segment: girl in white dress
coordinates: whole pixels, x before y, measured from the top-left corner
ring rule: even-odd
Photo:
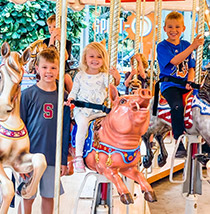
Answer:
[[[88,102],[98,104],[103,104],[104,100],[107,96],[108,80],[108,65],[109,67],[108,59],[108,55],[104,45],[98,42],[92,42],[86,46],[83,52],[80,68],[80,71],[76,75],[73,83],[73,87],[68,97],[67,105],[71,105],[70,104],[72,100],[76,100]],[[87,133],[89,121],[101,116],[106,115],[101,110],[97,110],[88,108],[75,107],[73,112],[74,118],[77,124],[76,143],[76,156],[74,162],[74,172],[85,172],[85,168],[82,156],[86,133]],[[120,75],[116,68],[110,69],[110,74],[112,74],[117,85],[120,81]]]

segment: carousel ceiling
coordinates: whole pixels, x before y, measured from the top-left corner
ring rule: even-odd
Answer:
[[[169,10],[188,11],[192,11],[193,7],[193,0],[162,0],[162,9],[165,10]],[[109,3],[105,3],[109,0],[67,0],[68,6],[75,11],[79,11],[83,9],[86,5],[93,5],[97,4],[99,6],[108,6],[111,4]],[[134,2],[129,2],[132,1],[136,1],[134,0],[124,0],[122,1],[126,1],[121,3],[121,7],[125,10],[127,11],[131,11],[135,12],[136,10],[136,3]],[[146,0],[145,13],[145,14],[149,14],[150,12],[154,11],[154,0]],[[205,18],[208,24],[208,27],[210,24],[210,14],[209,10],[210,6],[210,0],[206,0],[206,6]],[[21,4],[26,2],[28,0],[9,0],[17,4]],[[198,12],[199,8],[199,2],[200,1],[196,0],[196,9]],[[37,1],[35,0],[29,0],[32,1]],[[57,1],[55,0],[49,0],[52,1]]]
[[[190,11],[192,10],[193,0],[163,0],[162,3],[162,9],[171,10]],[[105,3],[108,1],[104,0],[67,0],[69,6],[73,8],[72,9],[76,10],[80,10],[85,7],[83,6],[85,5],[94,5],[96,4],[102,6],[109,6],[109,3]],[[128,2],[121,3],[121,5],[125,10],[134,11],[136,10],[136,3],[134,2],[130,2],[129,4],[129,0],[125,0]],[[154,0],[146,0],[145,13],[147,14],[154,10]],[[17,4],[21,4],[26,2],[28,0],[9,0]],[[198,2],[200,1],[196,1],[196,5],[198,8]],[[209,1],[210,0],[206,0],[207,4]],[[36,1],[34,0],[29,0],[32,1]],[[57,0],[53,0],[55,1]]]

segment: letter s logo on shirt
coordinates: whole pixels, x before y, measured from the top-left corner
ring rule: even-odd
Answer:
[[[49,119],[53,118],[53,104],[49,103],[45,103],[43,106],[43,109],[44,113],[43,114],[44,118]]]

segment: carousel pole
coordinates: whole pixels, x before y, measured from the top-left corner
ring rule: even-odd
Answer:
[[[144,29],[144,24],[145,10],[145,6],[146,2],[147,1],[143,0],[142,10],[142,14],[141,19],[142,20],[141,23],[141,33],[140,48],[140,53],[144,54],[143,53],[143,47],[144,49],[143,44]]]
[[[157,22],[158,20],[157,38],[157,45],[160,41],[161,43],[161,32],[162,24],[161,26],[162,16],[162,0],[158,0],[158,3],[155,2],[155,7],[158,7],[154,9],[158,10],[157,11],[157,15],[158,17]],[[158,163],[158,153],[157,151],[159,150],[159,146],[156,142],[156,153],[155,151],[153,161],[152,168],[159,168]],[[157,68],[156,66],[157,72],[157,76],[156,81],[158,81],[160,72],[160,70],[158,62],[157,63]],[[154,49],[155,47],[155,41],[154,42]],[[153,32],[153,36],[155,33],[156,32]],[[155,40],[155,38],[154,36],[153,40]],[[152,88],[151,84],[150,87]],[[154,31],[156,31],[155,28]],[[151,72],[152,74],[154,73],[152,72]],[[154,62],[154,57],[153,60]],[[156,25],[156,22],[155,23]]]
[[[192,13],[192,23],[191,38],[191,44],[193,42],[195,33],[195,25],[196,11],[196,0],[193,0]]]
[[[158,0],[155,0],[154,13],[154,21],[153,36],[152,51],[152,55],[150,69],[151,69],[150,74],[150,90],[153,91],[153,81],[154,67],[155,53],[156,43],[155,45],[156,39],[156,26],[157,16],[157,12],[158,6],[157,8]]]
[[[113,21],[114,7],[114,0],[111,0],[110,3],[110,12],[109,27],[109,33],[108,46],[108,50],[109,60],[110,62],[111,49],[111,45],[112,33]]]
[[[96,20],[98,15],[97,14],[97,9],[98,5],[97,4],[97,0],[95,0],[95,17],[94,24],[96,28]],[[94,42],[96,42],[96,29],[94,32]]]
[[[58,214],[59,213],[59,209],[60,189],[60,174],[61,158],[62,140],[63,120],[63,108],[64,88],[64,79],[65,61],[65,57],[66,37],[66,27],[67,7],[67,2],[66,0],[62,0],[62,9],[61,30],[61,39],[60,60],[59,78],[58,97],[58,107],[57,126],[56,147],[56,152],[55,173],[55,179],[54,208],[54,214]],[[56,16],[56,20],[57,22],[57,18]]]
[[[200,83],[201,81],[201,73],[202,63],[203,49],[203,45],[200,45],[197,50],[196,64],[195,71],[195,83]],[[199,0],[199,11],[198,15],[199,13],[198,22],[198,34],[202,35],[203,38],[204,36],[204,14],[205,10],[204,12],[205,6],[205,0]]]
[[[140,23],[141,17],[141,0],[137,0],[136,3],[136,24],[135,35],[135,39],[134,54],[137,54],[139,52],[140,38],[140,25],[141,21]],[[134,181],[131,179],[126,177],[125,180],[126,178],[126,185],[128,188],[132,196],[134,196]],[[134,59],[134,69],[137,69],[137,61],[138,60]],[[126,214],[130,213],[129,212],[129,206],[127,206],[126,209]],[[133,78],[136,79],[137,79],[137,74],[135,74]],[[142,46],[141,47],[142,49]]]
[[[120,14],[121,2],[120,0],[111,0],[110,3],[110,19],[109,38],[108,45],[109,63],[109,67],[116,67],[117,63],[118,42],[119,32],[119,25],[120,21],[119,18]],[[100,206],[96,207],[96,214],[105,214],[112,213],[113,206],[112,203],[112,183],[109,189],[109,191],[108,189],[108,185],[105,183],[101,183],[101,191],[102,199],[103,203],[106,203],[107,197],[107,192],[108,190],[109,192],[109,211],[105,205],[107,204],[101,204],[104,206]],[[110,73],[108,75],[108,84],[114,84],[114,80]],[[107,105],[110,109],[111,105],[111,102],[109,98],[109,89],[108,87],[108,92]],[[94,206],[93,209],[95,209]]]
[[[61,18],[61,8],[62,0],[57,0],[56,3],[56,28],[60,28]],[[58,50],[60,51],[60,45],[58,40],[56,40],[55,44]]]
[[[158,0],[158,24],[157,39],[157,43],[161,42],[161,27],[162,13],[162,0]],[[157,80],[158,80],[160,72],[159,64],[157,62]]]
[[[139,48],[140,38],[139,40],[140,34],[140,27],[141,11],[141,0],[137,0],[136,3],[136,24],[135,39],[134,54],[136,54],[139,52]],[[137,69],[137,60],[134,60],[134,69]],[[135,76],[133,77],[137,79],[137,75],[133,75]]]
[[[199,164],[197,160],[196,155],[201,153],[201,137],[196,135],[185,135],[187,137],[188,141],[187,158],[185,163],[183,181],[175,181],[172,179],[173,171],[173,166],[171,167],[170,176],[170,181],[173,183],[183,183],[183,194],[185,194],[185,198],[186,202],[185,207],[185,214],[197,214],[198,212],[198,199],[197,194],[201,195],[202,193],[202,169]],[[203,47],[204,46],[200,45],[197,50],[196,66],[195,71],[195,83],[200,83],[200,77],[202,61]],[[198,29],[198,34],[200,34],[203,38],[204,34],[204,14],[205,0],[199,0],[199,6]],[[173,154],[171,163],[173,164],[175,157],[175,156],[179,143],[184,135],[181,136],[180,136],[177,143]],[[195,10],[195,4],[192,9]],[[194,28],[192,28],[192,31],[194,31]],[[194,32],[191,33],[194,34]],[[192,39],[194,39],[193,36]],[[193,4],[195,3],[194,1]]]
[[[192,135],[188,135],[189,143],[188,148],[187,163],[185,167],[187,167],[187,178],[183,185],[183,193],[187,193],[186,198],[185,214],[197,214],[197,207],[198,209],[197,200],[198,200],[197,196],[198,194],[202,194],[202,187],[201,172],[201,168],[196,158],[196,154],[200,154],[201,152],[201,140],[199,140],[198,136]],[[197,84],[201,82],[201,69],[202,63],[203,45],[200,45],[197,50],[196,66],[195,71],[195,83],[198,83]],[[199,0],[199,7],[198,28],[198,34],[200,34],[203,38],[204,34],[204,16],[205,0]],[[194,5],[194,9],[195,11],[195,7]]]
[[[112,27],[111,32],[111,36],[109,36],[109,39],[111,39],[111,41],[109,40],[110,47],[109,48],[109,66],[110,68],[115,67],[116,67],[117,63],[118,44],[119,32],[119,25],[120,21],[119,19],[120,15],[121,1],[119,0],[111,0],[110,4],[111,10],[113,7],[112,14],[112,19],[110,13],[110,24]],[[113,77],[109,74],[109,84],[113,84],[114,82],[114,81]],[[109,108],[111,107],[111,103],[109,98],[107,102]],[[109,88],[108,90],[108,96],[109,94]]]

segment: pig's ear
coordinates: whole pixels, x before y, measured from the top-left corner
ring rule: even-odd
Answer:
[[[113,103],[118,97],[118,92],[115,86],[111,84],[109,86],[110,98]]]

